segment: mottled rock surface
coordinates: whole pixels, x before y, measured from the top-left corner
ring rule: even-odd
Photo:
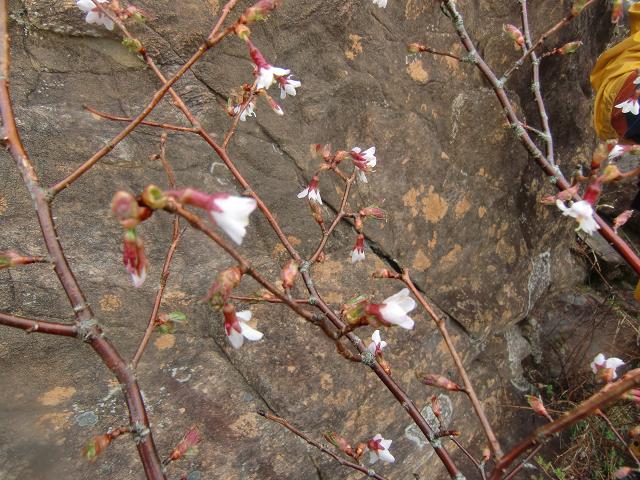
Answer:
[[[551,190],[504,124],[493,94],[472,66],[441,58],[405,54],[405,43],[418,40],[441,50],[462,53],[455,34],[435,2],[424,0],[390,0],[387,9],[378,9],[367,0],[291,0],[267,22],[254,28],[254,40],[273,64],[289,67],[304,84],[298,96],[282,102],[287,115],[279,117],[260,104],[256,118],[242,124],[230,150],[242,171],[276,213],[293,244],[308,255],[317,243],[316,227],[297,194],[315,169],[308,145],[329,142],[337,148],[378,146],[378,171],[356,195],[363,205],[382,200],[392,219],[366,231],[378,255],[368,252],[366,265],[351,266],[347,261],[355,236],[346,224],[329,243],[327,260],[313,269],[320,291],[336,308],[352,295],[369,290],[382,299],[398,287],[370,280],[370,272],[391,260],[410,267],[416,280],[448,318],[450,329],[489,413],[507,444],[513,441],[515,413],[500,406],[520,402],[526,389],[519,363],[530,352],[516,326],[551,286],[573,282],[580,275],[569,254],[573,225],[535,200]],[[234,351],[226,342],[219,316],[200,301],[218,270],[232,263],[194,231],[187,231],[175,259],[163,309],[185,311],[190,323],[173,335],[153,338],[139,374],[160,450],[166,454],[190,425],[199,424],[205,438],[197,453],[176,465],[171,478],[190,473],[189,479],[361,478],[339,468],[295,438],[253,414],[257,408],[270,408],[318,437],[325,429],[336,429],[353,438],[379,433],[393,439],[397,465],[380,469],[391,478],[446,478],[444,471],[402,410],[364,366],[345,362],[318,330],[280,308],[252,307],[266,340]],[[153,74],[110,33],[86,25],[73,0],[11,1],[12,70],[11,85],[17,119],[24,141],[45,184],[57,182],[119,132],[122,126],[93,118],[82,109],[83,103],[121,116],[140,112],[158,86]],[[79,451],[89,437],[127,422],[120,391],[107,371],[85,345],[0,328],[0,475],[3,479],[98,478],[138,479],[143,475],[130,440],[121,439],[93,465],[82,461]],[[157,151],[158,131],[142,127],[55,201],[54,211],[68,259],[108,335],[126,356],[131,354],[146,324],[170,234],[170,217],[157,215],[141,227],[152,265],[146,286],[134,291],[120,263],[120,228],[109,213],[109,200],[118,188],[138,193],[148,183],[166,184],[160,165],[147,159]],[[557,44],[580,32],[586,48],[563,63],[555,59],[545,62],[543,84],[563,166],[587,160],[592,143],[588,70],[606,40],[607,21],[596,10],[581,17]],[[167,75],[175,72],[206,36],[221,6],[218,0],[138,1],[152,15],[145,26],[133,27]],[[206,56],[175,88],[218,140],[231,122],[223,110],[230,90],[253,77],[245,45],[231,38]],[[415,331],[385,331],[394,376],[423,408],[432,392],[415,382],[414,372],[433,370],[457,378],[444,346],[428,318],[418,314]],[[0,308],[16,314],[69,321],[71,311],[52,271],[43,265],[0,272]],[[44,251],[29,199],[10,157],[0,154],[0,246],[37,254]],[[501,32],[503,22],[518,22],[517,4],[483,0],[460,5],[478,47],[500,73],[518,56]],[[236,185],[221,163],[198,138],[171,133],[167,153],[181,183],[210,191],[236,191]],[[266,222],[255,213],[242,251],[274,279],[287,258]],[[478,451],[484,440],[464,398],[451,395],[451,427],[464,431],[461,440]],[[544,0],[531,12],[535,33],[563,15],[569,5]],[[527,76],[518,73],[509,85],[514,98],[522,97],[528,118],[535,118]],[[151,117],[173,123],[183,123],[180,113],[165,101]],[[320,185],[329,208],[337,204],[339,191],[327,182]],[[518,423],[528,430],[535,420],[528,417]],[[454,453],[465,471],[469,463]]]

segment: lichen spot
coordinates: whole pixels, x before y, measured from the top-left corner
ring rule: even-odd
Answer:
[[[414,59],[407,67],[407,72],[414,81],[421,84],[426,84],[429,79],[429,74],[424,68],[421,59]]]
[[[404,206],[410,208],[411,213],[412,217],[416,217],[418,213],[418,204],[417,200],[421,192],[424,187],[421,187],[421,190],[414,188],[409,189],[402,198]]]
[[[462,247],[457,244],[441,259],[441,266],[444,268],[448,268],[452,266],[458,262],[460,258],[462,251]]]
[[[448,210],[448,205],[444,198],[434,192],[434,187],[430,185],[428,194],[421,199],[422,205],[422,213],[427,220],[433,223],[439,222],[446,214]]]
[[[165,334],[160,336],[156,339],[154,343],[155,347],[159,350],[165,350],[171,348],[175,345],[176,337],[171,334]]]
[[[349,38],[351,42],[351,45],[349,49],[345,51],[345,57],[350,60],[353,60],[364,51],[361,43],[362,37],[356,34],[349,34]]]
[[[485,207],[482,206],[478,208],[478,216],[479,218],[483,218],[486,215],[487,211]]]
[[[100,309],[105,312],[115,312],[121,309],[122,303],[120,299],[117,295],[110,294],[106,294],[101,297],[99,303]]]
[[[75,394],[76,390],[74,387],[56,387],[48,391],[41,396],[38,399],[41,404],[47,406],[55,406],[60,404],[68,400]]]
[[[8,207],[8,203],[5,197],[0,196],[0,215],[3,215],[6,211]]]
[[[422,249],[418,249],[416,254],[412,263],[412,267],[417,270],[424,270],[428,269],[431,265],[431,260],[427,256]]]
[[[456,218],[456,219],[460,219],[462,217],[470,210],[471,206],[471,205],[467,198],[465,197],[456,204],[454,211]]]

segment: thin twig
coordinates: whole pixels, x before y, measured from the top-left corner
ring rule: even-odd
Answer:
[[[177,126],[172,124],[160,123],[149,121],[141,121],[139,125],[154,127],[169,130],[179,131],[180,132],[197,133],[197,129],[190,127]],[[125,122],[130,123],[136,120],[132,117],[128,117],[112,115],[107,113],[101,112],[87,105],[83,105],[83,108],[91,113],[107,120]]]
[[[377,480],[385,480],[385,478],[374,471],[356,463],[343,459],[320,443],[314,440],[286,420],[271,413],[262,410],[258,410],[257,413],[267,419],[281,425],[302,439],[306,442],[332,458],[341,465],[358,471],[366,475],[367,478],[373,478]]]
[[[634,460],[639,467],[640,465],[640,461],[638,458],[630,448],[628,444],[620,433],[613,424],[607,415],[601,410],[598,412],[598,416],[603,419],[610,429],[625,448],[626,452],[630,454],[630,455]]]
[[[451,357],[463,382],[467,394],[484,431],[494,456],[499,459],[503,454],[500,444],[488,420],[458,353],[449,334],[444,321],[433,309],[416,287],[410,277],[408,269],[404,269],[401,277],[403,282],[409,288],[425,311],[426,311],[435,323],[448,348]]]

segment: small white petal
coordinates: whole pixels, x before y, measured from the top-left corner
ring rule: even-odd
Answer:
[[[357,173],[357,178],[360,183],[368,183],[368,181],[365,174],[362,170],[358,170]]]
[[[144,283],[146,279],[147,274],[146,272],[146,268],[143,268],[140,273],[140,275],[136,275],[135,273],[131,273],[132,282],[134,287],[136,288],[140,288]]]
[[[251,341],[257,341],[262,339],[264,334],[256,330],[242,322],[240,324],[242,332],[242,336]]]
[[[246,227],[249,223],[249,216],[257,206],[255,199],[247,197],[230,196],[225,198],[219,198],[213,201],[222,211],[211,210],[210,213],[216,224],[225,231],[225,232],[233,241],[239,245],[241,244],[246,233]]]
[[[250,321],[252,317],[252,312],[249,310],[245,310],[236,313],[236,317],[240,319],[241,321],[246,322]]]
[[[378,459],[378,455],[375,451],[371,450],[369,452],[369,463],[372,464],[376,463]]]
[[[615,357],[611,357],[606,360],[605,364],[605,368],[612,369],[616,369],[626,364],[620,359]]]
[[[352,263],[356,263],[360,261],[364,261],[365,259],[365,255],[363,251],[362,252],[356,249],[354,249],[351,254],[351,261]]]
[[[605,356],[601,353],[599,353],[593,360],[590,365],[592,370],[594,374],[597,373],[598,369],[597,367],[601,367],[604,365],[606,360]]]
[[[298,198],[302,198],[306,197],[309,193],[309,187],[308,187],[303,190],[297,195]]]
[[[387,449],[378,452],[378,454],[379,458],[383,461],[388,463],[392,463],[396,462],[394,457]]]
[[[230,343],[233,347],[237,349],[241,347],[244,343],[244,339],[243,335],[232,328],[227,338]]]
[[[381,337],[380,332],[379,330],[375,330],[371,337],[373,342],[374,342],[378,345],[381,341]]]

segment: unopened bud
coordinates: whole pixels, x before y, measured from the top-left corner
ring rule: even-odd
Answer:
[[[291,289],[293,286],[296,278],[299,272],[299,268],[298,263],[291,259],[283,269],[281,273],[281,276],[284,289]]]
[[[591,206],[595,206],[602,191],[602,184],[599,179],[588,185],[588,186],[583,196],[583,200],[588,202]]]
[[[206,300],[208,300],[212,306],[218,308],[222,307],[231,293],[240,283],[243,273],[239,267],[232,267],[219,273],[216,280],[207,293]]]
[[[531,407],[537,414],[546,418],[551,421],[553,420],[547,411],[542,400],[538,396],[526,395],[526,399]]]
[[[442,412],[440,403],[438,398],[437,395],[432,395],[431,400],[431,408],[436,418],[440,419],[441,417]]]
[[[239,23],[234,26],[234,32],[239,39],[246,41],[250,36],[251,32],[250,28],[245,25],[246,24]]]
[[[280,1],[272,0],[259,0],[256,4],[246,9],[241,19],[242,22],[251,23],[258,21],[264,20],[268,16],[271,11],[277,7]]]
[[[450,391],[464,391],[464,388],[447,378],[441,375],[436,374],[424,373],[417,373],[416,376],[423,384],[436,387]]]
[[[558,53],[561,55],[567,55],[571,54],[575,52],[583,45],[583,41],[573,41],[567,43],[558,49]]]
[[[142,51],[143,47],[141,43],[138,39],[125,37],[122,41],[123,46],[128,49],[131,53],[138,53]]]
[[[624,479],[630,475],[634,470],[632,468],[628,467],[620,467],[614,474],[614,478],[620,480]]]
[[[112,440],[111,435],[107,434],[95,436],[85,445],[83,449],[82,454],[88,461],[94,461],[110,444]]]
[[[426,47],[424,45],[417,43],[411,43],[407,45],[407,52],[412,54],[421,52],[426,51]]]
[[[381,209],[376,207],[367,207],[360,210],[360,215],[364,217],[380,219],[384,219],[385,218],[385,214],[384,210]]]
[[[143,202],[151,208],[156,209],[161,209],[165,207],[167,202],[167,198],[163,191],[158,186],[154,185],[148,185],[143,192],[142,197]]]
[[[372,277],[375,278],[397,278],[398,276],[396,273],[392,272],[387,269],[383,268],[384,269],[379,269],[373,272]]]
[[[484,463],[488,462],[491,457],[491,452],[490,448],[486,447],[484,447],[482,451],[482,462]]]
[[[322,227],[324,226],[324,222],[322,213],[322,209],[318,203],[316,202],[308,202],[310,208],[312,213],[312,215],[317,224],[321,226]]]
[[[111,204],[111,208],[112,212],[119,222],[126,228],[132,228],[140,223],[140,208],[136,199],[132,194],[124,191],[119,191],[114,194]]]
[[[360,325],[366,318],[365,313],[365,309],[368,304],[368,297],[365,295],[360,295],[351,299],[342,307],[341,314],[348,324],[353,325]]]
[[[356,445],[356,446],[354,458],[357,460],[363,455],[366,450],[366,444],[362,442],[361,442]]]
[[[351,457],[356,459],[355,453],[347,440],[333,431],[330,431],[323,434],[324,438],[342,452]]]
[[[518,28],[513,25],[509,24],[505,24],[503,27],[504,32],[513,40],[517,49],[523,48],[525,42],[524,37],[522,33]]]
[[[392,375],[390,364],[382,357],[382,353],[380,353],[377,357],[377,361],[381,368],[390,376]]]
[[[187,452],[201,441],[201,437],[197,427],[193,426],[185,435],[182,439],[176,446],[171,453],[169,457],[172,461],[178,460],[184,456]]]

